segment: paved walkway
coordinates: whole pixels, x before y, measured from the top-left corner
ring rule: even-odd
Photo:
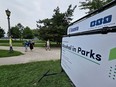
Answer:
[[[34,48],[33,51],[30,51],[29,48],[27,52],[23,51],[25,50],[24,47],[13,47],[14,50],[19,51],[25,54],[23,55],[10,57],[8,58],[0,58],[0,65],[5,65],[16,64],[25,63],[37,61],[53,60],[60,59],[60,48],[53,48],[49,51],[46,51],[45,48],[37,47]],[[8,51],[9,47],[1,46],[0,46],[0,49],[7,49]]]

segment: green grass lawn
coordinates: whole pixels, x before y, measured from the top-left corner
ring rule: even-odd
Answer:
[[[56,60],[58,61],[45,61],[37,62],[29,63],[25,64],[13,65],[0,66],[0,87],[72,87],[69,81],[70,81],[66,74],[63,72],[56,75],[48,76],[44,77],[39,83],[38,81],[42,76],[47,71],[50,69],[50,72],[48,73],[60,72],[60,70],[61,72],[60,61]]]
[[[24,46],[24,41],[17,40],[13,40],[13,46],[17,46],[20,47]],[[36,40],[34,47],[45,47],[45,41],[38,40],[37,42]],[[9,40],[0,40],[0,46],[9,46]],[[51,47],[60,47],[60,45],[55,43],[56,42],[51,42]]]
[[[1,40],[0,38],[0,43],[9,43],[9,40]],[[13,40],[14,43],[23,43],[23,41],[21,40]]]
[[[34,47],[45,47],[45,43],[35,43]],[[25,46],[21,43],[13,43],[13,46],[21,47]],[[55,44],[57,43],[53,43],[52,42],[51,47],[60,47],[60,45]],[[0,43],[0,46],[9,46],[9,43]]]
[[[18,51],[15,51],[9,52],[9,50],[0,50],[0,58],[6,57],[17,56],[24,54]]]

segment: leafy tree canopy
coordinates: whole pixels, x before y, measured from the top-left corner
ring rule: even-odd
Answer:
[[[39,35],[40,39],[45,40],[50,39],[48,40],[54,41],[59,43],[60,41],[61,43],[62,36],[65,35],[66,35],[66,31],[68,26],[72,20],[73,13],[76,7],[77,6],[72,7],[72,5],[69,5],[68,9],[64,13],[60,12],[60,8],[58,7],[53,11],[54,13],[51,19],[46,18],[46,19],[41,20],[37,21],[37,26],[39,29]]]
[[[33,39],[34,37],[32,30],[28,27],[26,27],[25,29],[24,27],[23,34],[23,38],[28,39]]]
[[[11,27],[10,31],[13,38],[21,38],[21,36],[23,32],[24,27],[23,26],[21,23],[19,23],[13,27]]]
[[[0,38],[3,37],[4,37],[5,32],[0,26]]]
[[[81,5],[78,7],[82,7],[80,8],[85,10],[86,9],[90,10],[86,13],[90,13],[93,12],[95,10],[99,9],[100,8],[106,4],[112,1],[113,0],[85,0],[85,2],[80,2]]]
[[[11,27],[10,31],[13,38],[20,38],[20,34],[21,36],[19,28],[16,26],[15,27]]]
[[[11,27],[11,31],[10,29],[12,37],[15,38],[17,38],[24,39],[22,38],[27,39],[33,39],[34,37],[33,32],[29,27],[25,27],[20,23],[18,23],[15,27]]]
[[[32,30],[34,37],[39,37],[39,33],[38,35],[39,31],[38,29],[34,29]]]

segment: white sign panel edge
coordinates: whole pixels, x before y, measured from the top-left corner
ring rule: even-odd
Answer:
[[[62,41],[62,50],[61,65],[64,70],[72,81],[76,87],[116,87],[116,38],[116,33],[109,34],[103,35],[102,34],[96,35],[78,36],[68,37],[64,37]]]

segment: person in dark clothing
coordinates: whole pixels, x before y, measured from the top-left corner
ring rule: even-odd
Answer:
[[[30,50],[32,51],[34,47],[34,43],[31,41],[29,41]]]
[[[33,44],[31,42],[30,44],[30,50],[34,49],[33,48]]]

